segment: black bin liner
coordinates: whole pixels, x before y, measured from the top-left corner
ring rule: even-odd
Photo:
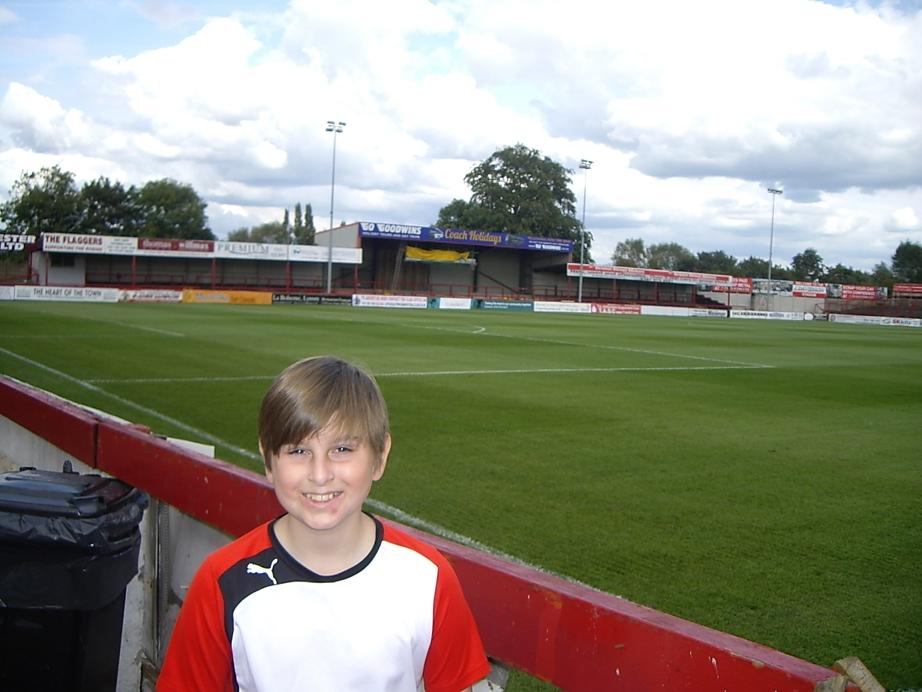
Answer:
[[[62,473],[25,468],[0,475],[0,690],[115,690],[126,587],[137,571],[140,542],[139,524],[149,500],[144,493],[120,481],[93,474],[72,473],[67,461]]]

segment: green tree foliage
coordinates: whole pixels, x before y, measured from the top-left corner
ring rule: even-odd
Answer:
[[[835,266],[827,268],[822,280],[827,283],[847,285],[872,285],[874,284],[869,273],[838,263]]]
[[[233,242],[250,242],[250,228],[246,227],[240,227],[229,232],[227,236],[227,240]]]
[[[742,277],[755,278],[763,278],[767,277],[768,271],[768,262],[767,260],[751,256],[741,261],[737,264],[737,275]]]
[[[302,206],[298,202],[295,206],[294,225],[290,226],[290,217],[287,209],[285,210],[282,221],[268,222],[250,228],[242,227],[228,233],[228,240],[239,242],[252,242],[261,243],[314,245],[315,230],[312,209],[310,204],[305,205],[302,212]]]
[[[261,224],[248,229],[243,227],[228,234],[228,240],[238,242],[270,243],[277,244],[287,244],[289,241],[289,236],[283,222],[274,221]]]
[[[477,230],[501,231],[513,234],[568,239],[574,242],[573,258],[580,258],[580,243],[584,241],[583,258],[590,262],[591,233],[583,232],[581,222],[576,219],[576,198],[571,188],[571,171],[536,150],[517,144],[496,151],[467,174],[465,180],[472,190],[470,201],[455,199],[440,210],[437,225],[443,227]]]
[[[822,258],[814,248],[808,248],[793,257],[791,267],[793,278],[800,281],[816,281],[823,277],[826,269]]]
[[[191,239],[214,239],[214,235],[208,227],[205,212],[206,205],[191,186],[168,179],[162,179],[146,183],[138,192],[138,200],[143,216],[141,235],[145,237]]]
[[[922,283],[922,244],[906,240],[900,243],[892,257],[892,272],[895,279],[899,282]]]
[[[884,286],[891,288],[895,282],[895,277],[890,267],[884,262],[880,262],[875,266],[870,275],[870,281],[871,285],[880,286]]]
[[[715,251],[707,251],[699,252],[696,259],[696,271],[715,274],[736,275],[739,270],[739,265],[737,259],[721,250]]]
[[[292,232],[292,236],[295,242],[297,242],[297,238],[303,233],[303,215],[300,202],[296,202],[294,209],[294,224]]]
[[[0,206],[0,217],[8,233],[38,235],[42,233],[70,233],[79,232],[82,215],[80,194],[75,184],[73,174],[62,170],[57,166],[43,168],[36,172],[24,172],[11,188],[9,200]]]
[[[295,243],[303,245],[314,245],[316,232],[313,218],[312,205],[309,203],[304,206],[303,219],[303,223],[299,232],[296,228],[295,237]]]
[[[191,187],[168,179],[149,182],[139,190],[101,177],[85,184],[80,191],[76,187],[73,174],[54,166],[22,174],[12,187],[10,199],[0,206],[0,218],[9,232],[24,233],[36,235],[49,232],[193,239],[214,239],[213,235],[207,227],[205,204]]]
[[[647,264],[649,268],[684,271],[694,271],[696,263],[696,259],[693,253],[679,243],[671,242],[650,245],[647,249]]]
[[[133,186],[126,188],[117,181],[113,183],[104,176],[84,184],[80,191],[80,198],[82,214],[80,225],[74,232],[89,234],[133,237],[138,235],[143,221],[143,213],[138,201],[138,190]]]
[[[648,262],[649,258],[647,249],[643,240],[639,238],[629,238],[618,243],[612,256],[612,260],[613,264],[621,266],[644,268],[648,266]]]
[[[486,228],[483,224],[486,217],[485,211],[480,207],[464,200],[456,198],[441,209],[435,225],[442,228],[450,228],[476,230]]]

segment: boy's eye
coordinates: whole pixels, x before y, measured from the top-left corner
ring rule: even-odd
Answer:
[[[353,451],[353,448],[348,446],[342,445],[335,447],[335,451],[338,453],[348,453]]]

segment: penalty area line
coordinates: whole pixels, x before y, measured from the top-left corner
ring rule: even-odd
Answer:
[[[260,459],[259,455],[254,452],[229,443],[211,434],[182,422],[153,409],[107,391],[90,382],[73,376],[69,374],[1,347],[0,352],[40,370],[88,390],[96,394],[118,402],[123,405],[174,426],[179,429],[196,436],[214,445],[223,447],[251,459]]]
[[[740,364],[734,365],[673,366],[572,368],[532,368],[418,371],[373,372],[375,378],[424,377],[441,377],[487,375],[551,374],[577,374],[582,373],[653,372],[715,371],[772,369],[776,366],[761,364]],[[242,375],[237,376],[141,378],[98,378],[85,380],[86,383],[99,384],[157,384],[212,383],[255,381],[272,381],[276,375]]]
[[[374,377],[405,377],[495,375],[520,374],[566,374],[618,372],[700,371],[770,369],[774,366],[758,364],[741,364],[739,365],[691,366],[616,367],[580,368],[555,368],[456,370],[407,372],[394,372],[374,373]]]
[[[4,348],[0,346],[0,352],[35,368],[117,402],[174,426],[216,446],[228,449],[248,459],[262,461],[262,457],[253,451],[236,446],[216,436],[177,420],[160,412],[104,390],[86,381]],[[519,559],[485,545],[471,538],[372,498],[368,498],[365,503],[375,511],[386,515],[396,520],[451,541],[524,565],[530,566],[543,571],[540,567],[530,565]],[[564,576],[557,575],[565,579],[570,579]]]

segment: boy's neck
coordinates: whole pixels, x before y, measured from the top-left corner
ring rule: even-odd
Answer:
[[[374,520],[369,516],[363,513],[357,516],[354,525],[342,526],[330,531],[314,531],[295,520],[288,514],[275,523],[275,533],[284,548],[301,564],[316,574],[327,576],[338,574],[347,570],[362,561],[374,547],[376,531]]]

